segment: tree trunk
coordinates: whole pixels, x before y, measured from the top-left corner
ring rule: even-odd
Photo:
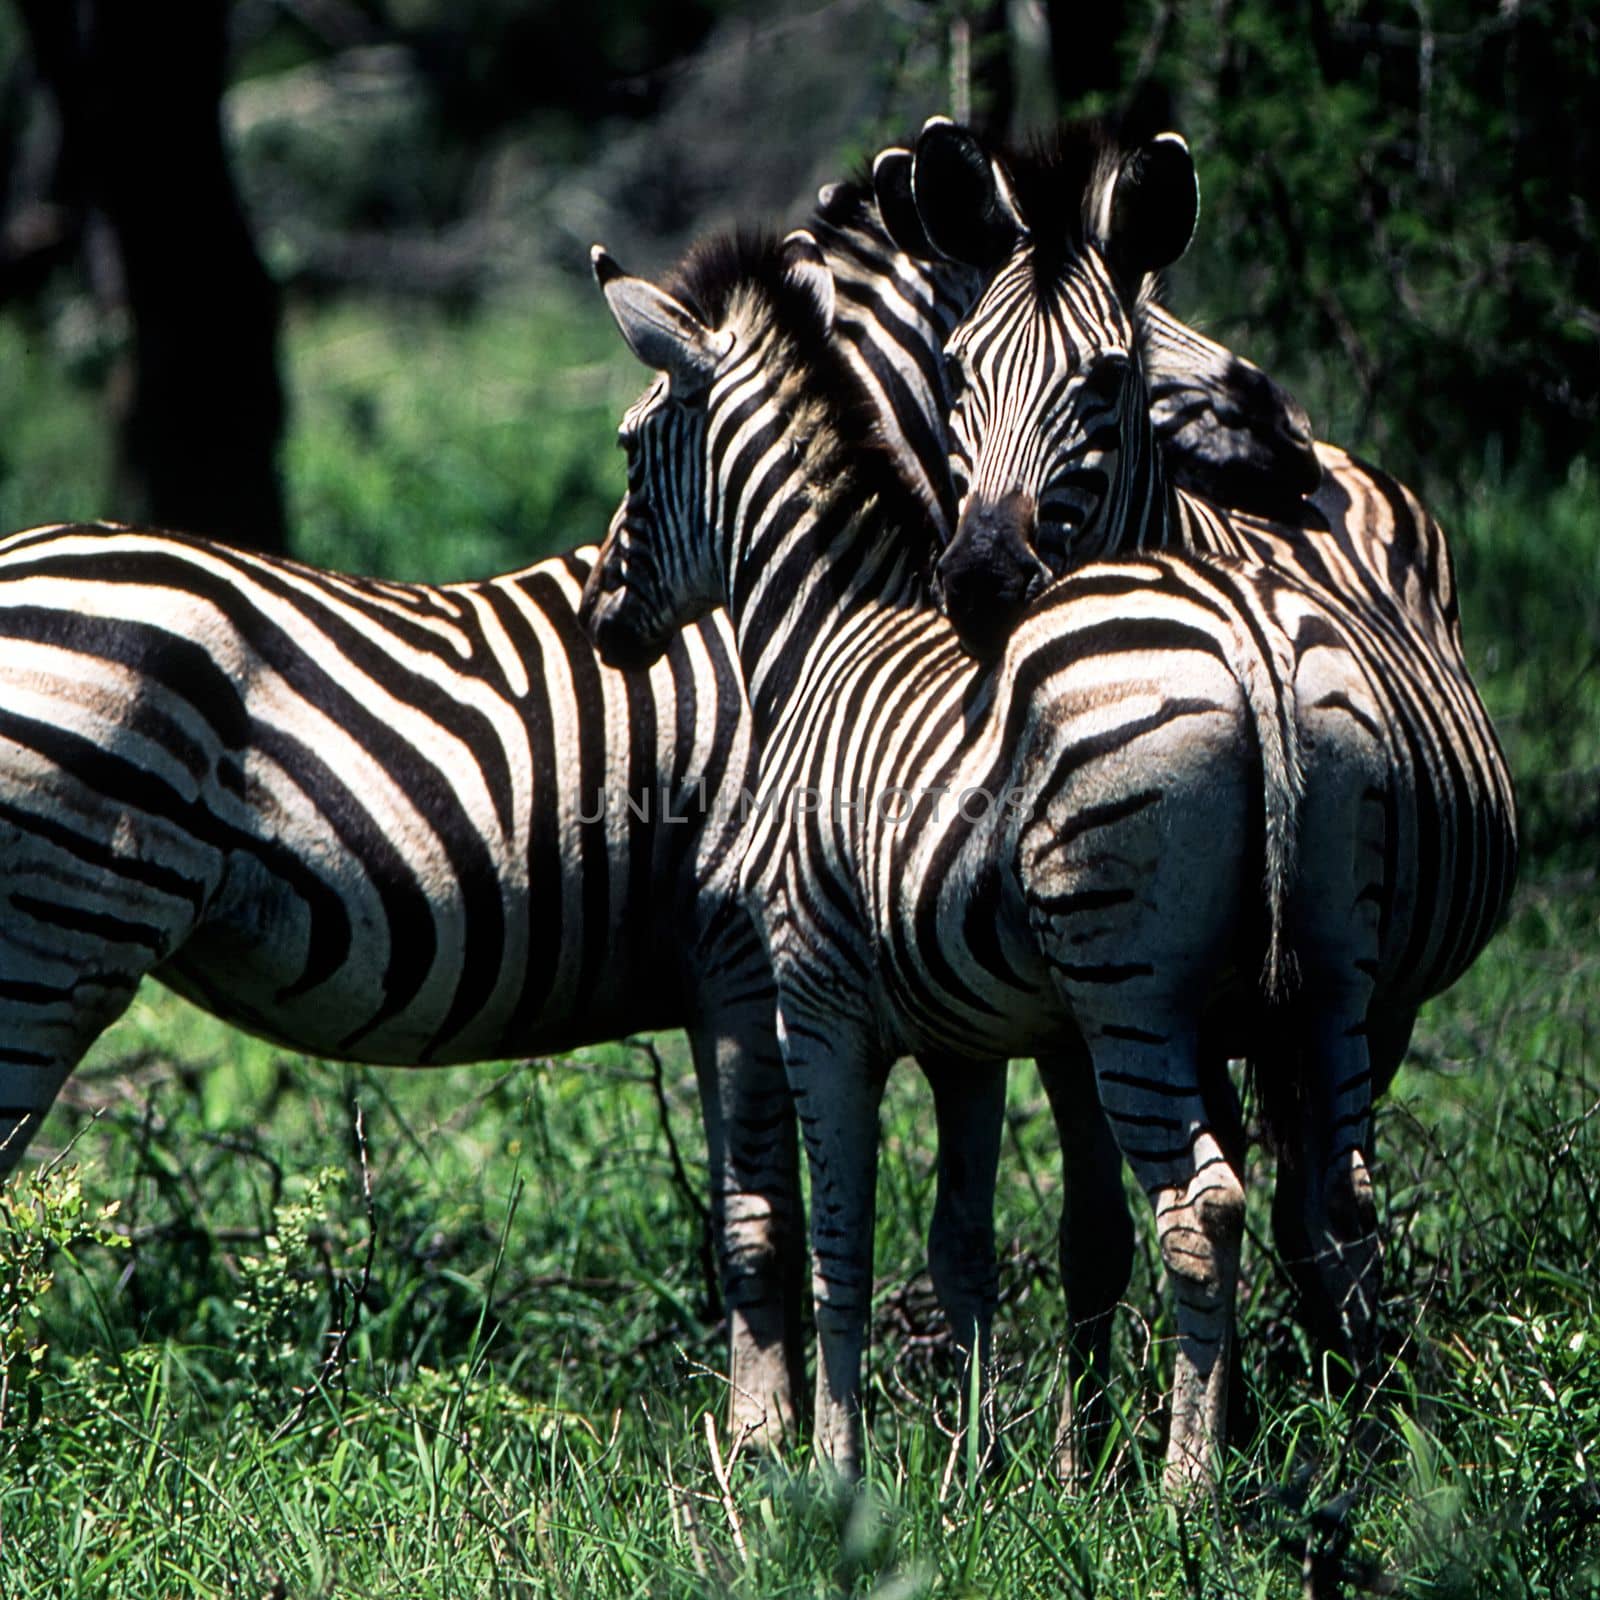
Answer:
[[[278,296],[258,257],[226,163],[219,114],[226,54],[226,7],[222,0],[165,0],[157,8],[113,0],[82,0],[72,28],[64,0],[18,0],[42,72],[61,110],[64,174],[106,218],[116,247],[133,330],[133,373],[119,400],[118,514],[270,549],[284,548],[284,515],[276,461],[285,409],[277,362]]]

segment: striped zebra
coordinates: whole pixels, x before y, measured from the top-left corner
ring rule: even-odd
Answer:
[[[761,772],[740,882],[772,960],[783,1049],[810,1161],[818,1359],[815,1422],[818,1451],[848,1474],[859,1466],[860,1364],[869,1298],[877,1110],[888,1067],[903,1053],[939,1063],[938,1133],[973,1249],[989,1252],[1006,1057],[1087,1051],[1103,1108],[1154,1207],[1179,1325],[1167,1473],[1174,1486],[1205,1479],[1218,1436],[1244,1193],[1200,1084],[1201,1034],[1241,1051],[1270,1019],[1271,953],[1291,926],[1305,971],[1296,1022],[1318,1046],[1342,1033],[1347,950],[1325,954],[1315,935],[1325,906],[1372,947],[1377,918],[1359,895],[1372,864],[1319,852],[1310,875],[1295,869],[1294,826],[1363,805],[1373,773],[1357,764],[1314,797],[1300,788],[1301,719],[1282,694],[1297,636],[1320,625],[1317,602],[1291,581],[1164,553],[1085,568],[1051,589],[990,669],[973,663],[931,603],[927,572],[934,542],[925,507],[886,457],[835,329],[835,284],[815,240],[802,232],[783,242],[723,238],[696,249],[666,289],[625,273],[597,246],[595,273],[627,344],[658,377],[622,422],[629,488],[586,586],[581,614],[604,658],[640,660],[667,646],[677,628],[720,602],[729,612],[752,708]],[[1329,678],[1348,677],[1335,636],[1322,629]],[[984,1326],[993,1306],[971,1305],[969,1325]]]
[[[913,152],[900,147],[879,153],[869,176],[826,186],[808,223],[835,282],[835,338],[869,401],[875,434],[945,541],[955,529],[956,508],[949,470],[944,341],[975,302],[984,282],[983,270],[937,255],[920,226],[912,188]],[[1251,363],[1195,331],[1150,300],[1140,325],[1141,357],[1149,391],[1151,424],[1169,479],[1229,507],[1289,517],[1303,515],[1303,497],[1319,487],[1323,473],[1303,407]],[[1121,1154],[1094,1098],[1092,1071],[1080,1053],[1041,1058],[1038,1063],[1063,1149],[1060,1267],[1070,1313],[1059,1466],[1070,1481],[1081,1457],[1093,1458],[1106,1421],[1112,1316],[1130,1280],[1135,1235],[1121,1193]],[[1209,1092],[1238,1128],[1224,1063],[1212,1062]],[[1242,1126],[1232,1141],[1243,1152]]]
[[[736,901],[735,796],[754,784],[750,721],[730,631],[719,615],[684,631],[649,671],[603,667],[577,623],[577,603],[597,552],[589,546],[497,579],[436,587],[351,577],[180,536],[125,526],[40,527],[0,542],[0,1172],[11,1170],[71,1069],[149,974],[226,1020],[298,1050],[375,1064],[472,1062],[560,1050],[641,1030],[685,1025],[692,1046],[709,1144],[714,1225],[730,1325],[731,1421],[736,1434],[772,1439],[793,1427],[802,1257],[793,1112],[775,1040],[770,973],[753,924]]]
[[[1319,1334],[1370,1350],[1370,1330],[1351,1341],[1350,1312],[1328,1277],[1334,1166],[1368,1159],[1372,1134],[1367,1116],[1341,1127],[1335,1101],[1359,1079],[1367,1097],[1386,1088],[1404,1055],[1420,1003],[1456,980],[1481,950],[1506,909],[1517,865],[1516,811],[1510,773],[1464,659],[1451,561],[1441,527],[1401,484],[1330,445],[1316,445],[1323,479],[1297,517],[1275,520],[1228,511],[1173,484],[1153,438],[1141,347],[1150,310],[1148,273],[1183,252],[1198,214],[1198,186],[1186,145],[1170,133],[1129,152],[1090,128],[1066,129],[1056,150],[1026,160],[992,157],[968,131],[936,118],[918,139],[913,170],[916,236],[983,277],[983,292],[945,344],[955,380],[949,447],[960,517],[939,565],[945,603],[958,628],[981,650],[995,651],[1048,577],[1079,563],[1145,549],[1184,549],[1291,576],[1323,600],[1360,673],[1349,693],[1377,707],[1376,735],[1388,753],[1380,803],[1364,814],[1368,849],[1385,857],[1373,1000],[1361,1022],[1371,1059],[1322,1094],[1270,1071],[1263,1075],[1264,1105],[1283,1124],[1274,1231]],[[1302,652],[1295,693],[1335,711],[1347,687],[1308,670]]]
[[[653,1026],[689,1021],[710,1146],[714,1216],[730,1323],[730,1414],[735,1435],[772,1439],[792,1424],[801,1357],[793,1305],[799,1211],[764,977],[729,900],[728,827],[706,825],[719,793],[742,793],[750,779],[749,722],[724,626],[695,627],[652,673],[605,670],[575,631],[572,606],[594,554],[589,549],[483,584],[434,588],[343,577],[147,530],[83,526],[33,530],[0,544],[0,707],[0,834],[7,846],[0,948],[0,1175],[12,1169],[68,1073],[149,971],[225,1019],[302,1049],[369,1062],[455,1062],[554,1050]],[[878,285],[900,275],[912,298],[942,295],[927,356],[963,306],[928,268],[895,252],[864,183],[835,188],[835,242],[856,261],[856,351],[886,342]],[[944,482],[943,397],[923,394],[918,449],[901,451],[902,471]],[[967,1261],[942,1170],[929,1253],[942,1292]],[[1105,1163],[1107,1145],[1080,1115],[1062,1123],[1073,1175]],[[1042,1063],[1053,1105],[1081,1103],[1081,1063],[1069,1057]],[[876,396],[885,423],[910,416],[903,392]],[[1188,384],[1189,413],[1223,410]],[[1237,426],[1234,453],[1260,448]]]

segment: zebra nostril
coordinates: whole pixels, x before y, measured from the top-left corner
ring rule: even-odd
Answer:
[[[949,545],[936,567],[942,606],[966,648],[981,659],[990,659],[999,653],[1028,603],[1051,577],[1032,547],[1037,525],[1037,505],[1026,491],[1014,490],[994,501],[970,502]]]

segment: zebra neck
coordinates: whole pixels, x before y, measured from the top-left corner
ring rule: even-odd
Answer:
[[[1151,420],[1147,400],[1137,388],[1133,391],[1143,399],[1128,408],[1117,472],[1103,500],[1096,537],[1074,540],[1074,548],[1094,559],[1118,557],[1131,551],[1182,547],[1182,514],[1177,502],[1178,492],[1169,485]]]
[[[953,263],[917,261],[899,251],[885,231],[869,191],[852,183],[829,187],[810,223],[833,275],[839,303],[834,337],[876,413],[879,434],[903,481],[945,537],[955,522],[955,501],[949,478],[945,421],[949,406],[942,374],[944,340],[977,299],[982,280],[977,270]]]
[[[1170,493],[1171,507],[1165,547],[1207,555],[1251,559],[1256,553],[1230,513],[1185,489],[1174,487]]]
[[[924,558],[918,558],[916,530],[906,530],[884,499],[860,482],[840,457],[797,440],[801,458],[788,481],[763,494],[730,499],[718,488],[724,510],[735,512],[731,526],[726,520],[727,604],[758,735],[768,735],[778,724],[803,678],[814,677],[831,655],[832,642],[859,629],[872,612],[932,608]]]
[[[936,541],[926,513],[884,443],[878,416],[843,350],[832,339],[820,345],[758,304],[739,326],[736,361],[712,385],[704,439],[705,484],[722,587],[758,732],[775,727],[795,684],[828,654],[828,643],[872,609],[932,608],[928,576]]]

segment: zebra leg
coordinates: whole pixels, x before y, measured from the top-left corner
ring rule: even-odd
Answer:
[[[773,1449],[796,1429],[796,1398],[804,1370],[798,1300],[804,1261],[794,1110],[773,1027],[773,998],[769,987],[755,1003],[725,1010],[714,1008],[690,1029],[708,1148],[712,1222],[728,1324],[729,1430],[735,1449],[747,1442]]]
[[[1382,1006],[1376,1003],[1369,1009],[1367,1021],[1367,1044],[1373,1072],[1372,1094],[1374,1101],[1387,1091],[1406,1054],[1417,1017],[1416,1007],[1385,1002]]]
[[[1063,1159],[1063,1200],[1059,1240],[1060,1264],[1067,1309],[1066,1378],[1057,1439],[1057,1472],[1070,1482],[1098,1461],[1109,1425],[1110,1345],[1114,1313],[1126,1291],[1132,1270],[1134,1234],[1122,1186],[1122,1155],[1098,1100],[1091,1057],[1081,1043],[1074,1048],[1040,1056],[1036,1063],[1055,1118]]]
[[[813,1296],[818,1345],[813,1436],[818,1455],[848,1481],[861,1475],[861,1367],[871,1305],[876,1171],[879,1139],[878,1113],[890,1063],[869,1028],[831,1011],[822,1014],[780,993],[779,1026],[785,1063],[806,1148],[810,1177]]]
[[[1376,1340],[1376,1313],[1381,1265],[1369,1164],[1375,1068],[1385,1084],[1409,1035],[1410,1015],[1402,1010],[1371,1015],[1382,940],[1380,909],[1389,899],[1386,835],[1386,766],[1373,729],[1380,726],[1376,709],[1360,693],[1360,681],[1336,674],[1338,659],[1315,649],[1302,659],[1295,686],[1312,756],[1300,823],[1304,845],[1287,919],[1300,977],[1286,1008],[1292,1046],[1290,1082],[1261,1076],[1263,1113],[1280,1151],[1280,1196],[1275,1196],[1275,1227],[1320,1339],[1345,1353],[1359,1377],[1370,1371]],[[1377,1023],[1377,1056],[1368,1038]]]
[[[16,1168],[62,1086],[81,1056],[59,1057],[37,1049],[7,1030],[5,1043],[0,1044],[0,1181]],[[12,987],[0,979],[0,991]]]
[[[96,1038],[128,1008],[142,979],[193,935],[202,906],[217,882],[216,856],[181,824],[157,815],[131,814],[124,804],[73,777],[44,758],[0,740],[0,977],[0,1179],[14,1169],[68,1076]]]
[[[128,1007],[147,964],[131,950],[102,947],[91,950],[81,933],[64,934],[53,924],[53,908],[41,902],[36,912],[24,911],[14,897],[4,911],[5,925],[0,931],[0,1180],[15,1169],[68,1076],[96,1037]]]
[[[1229,1359],[1244,1210],[1243,1186],[1210,1122],[1199,1081],[1192,1034],[1182,1030],[1169,1035],[1151,1031],[1147,1025],[1110,1025],[1088,1033],[1102,1103],[1123,1151],[1154,1208],[1159,1246],[1175,1302],[1177,1334],[1165,1479],[1169,1494],[1185,1495],[1210,1483],[1225,1426]]]
[[[1293,1123],[1275,1131],[1282,1153],[1273,1213],[1274,1235],[1280,1254],[1300,1294],[1306,1318],[1316,1344],[1345,1354],[1358,1380],[1369,1374],[1376,1348],[1376,1313],[1381,1279],[1381,1254],[1366,1150],[1370,1148],[1371,1075],[1363,1036],[1319,1040],[1307,1050],[1305,1091]]]
[[[968,1414],[972,1393],[970,1381],[962,1385],[964,1427],[978,1427],[981,1458],[989,1465],[994,1450],[991,1334],[999,1292],[993,1221],[997,1169],[1005,1106],[1006,1064],[938,1056],[918,1058],[933,1091],[938,1137],[937,1195],[929,1233],[929,1264],[934,1286],[955,1338],[968,1363],[978,1362],[978,1417]]]

